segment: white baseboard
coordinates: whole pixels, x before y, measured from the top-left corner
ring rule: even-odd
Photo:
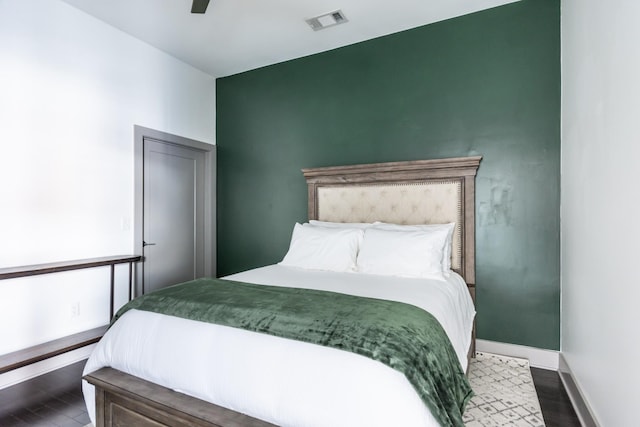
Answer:
[[[0,375],[0,390],[38,376],[69,365],[88,358],[96,344],[93,344],[88,346],[77,349],[27,366],[10,371]]]
[[[559,367],[559,352],[557,351],[537,348],[520,345],[496,342],[486,340],[476,339],[476,349],[477,351],[528,359],[530,366],[544,369],[557,371]]]
[[[575,380],[570,368],[562,354],[560,354],[559,374],[568,395],[579,419],[583,427],[599,427],[597,420],[593,415],[593,412]]]

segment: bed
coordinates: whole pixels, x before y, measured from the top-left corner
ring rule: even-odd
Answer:
[[[439,424],[403,374],[377,361],[358,354],[290,339],[130,308],[115,322],[96,348],[86,365],[83,387],[90,416],[97,426],[126,425],[156,426],[167,425],[239,426],[244,425],[341,426],[375,425],[434,426]],[[410,304],[431,312],[442,326],[450,340],[460,369],[465,370],[474,348],[473,300],[475,296],[474,233],[474,183],[480,157],[461,158],[303,169],[309,192],[309,220],[327,223],[444,224],[454,222],[450,258],[452,272],[442,280],[332,271],[306,270],[282,263],[232,275],[224,279],[271,287],[319,289],[355,297]]]

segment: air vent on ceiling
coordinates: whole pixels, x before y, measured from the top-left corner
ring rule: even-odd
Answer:
[[[348,21],[344,14],[340,9],[336,11],[332,12],[312,18],[307,19],[306,21],[311,28],[316,31],[329,27],[348,22]]]

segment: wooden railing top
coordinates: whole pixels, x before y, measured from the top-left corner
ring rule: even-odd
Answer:
[[[101,257],[77,260],[24,266],[0,268],[0,280],[7,279],[32,276],[74,270],[91,268],[126,263],[138,262],[143,258],[139,255],[121,255],[117,256]]]

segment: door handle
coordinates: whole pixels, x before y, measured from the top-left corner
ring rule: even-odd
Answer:
[[[156,245],[156,243],[148,243],[144,241],[143,242],[143,247]]]

